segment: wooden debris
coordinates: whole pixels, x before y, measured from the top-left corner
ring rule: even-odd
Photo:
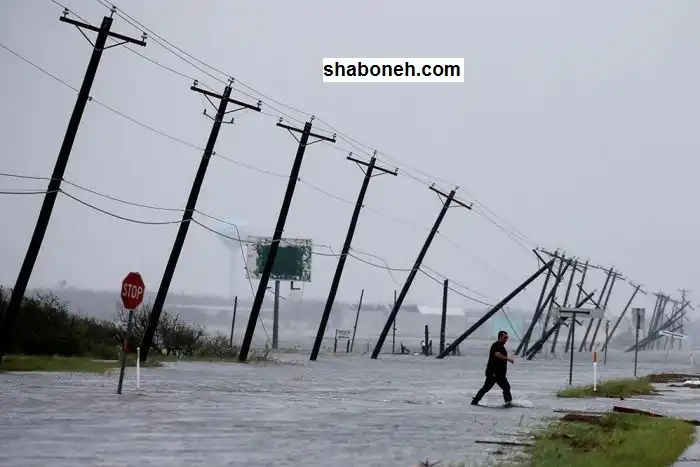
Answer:
[[[619,406],[613,406],[613,412],[626,413],[637,414],[644,415],[652,417],[664,417],[664,415],[652,413],[652,412],[645,411],[638,409],[631,408]]]
[[[604,411],[599,411],[577,410],[554,409],[553,409],[553,412],[558,413],[572,414],[593,415],[603,415],[610,412]]]
[[[637,414],[644,415],[652,417],[658,417],[662,418],[666,417],[665,415],[657,414],[650,412],[637,409],[619,406],[613,406],[613,412],[626,413]],[[687,423],[691,424],[695,426],[700,426],[700,421],[696,420],[688,419],[682,419]]]
[[[493,444],[509,446],[531,446],[534,444],[530,443],[527,443],[511,441],[499,440],[475,440],[475,443],[482,444]]]

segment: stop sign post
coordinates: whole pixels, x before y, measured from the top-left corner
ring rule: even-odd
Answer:
[[[125,370],[128,345],[131,336],[133,321],[133,310],[142,303],[145,290],[145,286],[141,275],[137,272],[131,272],[126,275],[122,282],[121,289],[121,297],[123,305],[129,312],[126,334],[122,350],[122,359],[117,393],[121,395]]]

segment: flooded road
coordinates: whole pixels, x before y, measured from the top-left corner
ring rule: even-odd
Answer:
[[[576,400],[556,399],[554,392],[568,384],[568,353],[532,361],[518,360],[508,368],[515,401],[530,401],[534,407],[505,409],[469,406],[470,399],[482,383],[485,361],[483,345],[471,343],[461,355],[438,360],[433,357],[383,355],[372,361],[367,354],[320,355],[317,362],[308,362],[308,353],[277,355],[285,364],[248,364],[170,363],[161,368],[141,369],[141,390],[136,390],[134,369],[128,367],[122,396],[116,395],[118,370],[105,375],[31,373],[0,374],[0,465],[7,467],[32,466],[295,466],[316,467],[341,466],[414,466],[421,460],[479,463],[498,447],[474,443],[478,439],[511,439],[544,418],[558,415],[552,409],[609,409],[616,404],[680,415],[686,418],[700,418],[700,390],[674,388],[660,397],[628,400]],[[638,375],[663,371],[691,372],[687,351],[640,353]],[[607,364],[599,366],[600,378],[633,376],[633,355],[611,350]],[[592,382],[592,361],[590,353],[575,353],[574,385]],[[503,403],[500,390],[496,386],[481,403],[493,405]]]

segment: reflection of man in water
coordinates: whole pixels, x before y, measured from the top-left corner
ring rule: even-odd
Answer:
[[[473,399],[471,405],[477,405],[484,395],[492,389],[495,383],[502,389],[504,398],[506,405],[511,405],[512,399],[509,383],[506,376],[508,362],[514,363],[514,359],[509,357],[505,348],[505,344],[509,337],[507,331],[499,331],[498,336],[498,340],[491,345],[485,373],[486,378],[484,384]]]

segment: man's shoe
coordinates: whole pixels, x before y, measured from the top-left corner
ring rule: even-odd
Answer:
[[[513,407],[513,405],[514,405],[512,401],[507,401],[509,402],[505,402],[504,406],[507,407]]]
[[[474,400],[472,400],[471,403],[471,405],[478,405],[478,402]]]

